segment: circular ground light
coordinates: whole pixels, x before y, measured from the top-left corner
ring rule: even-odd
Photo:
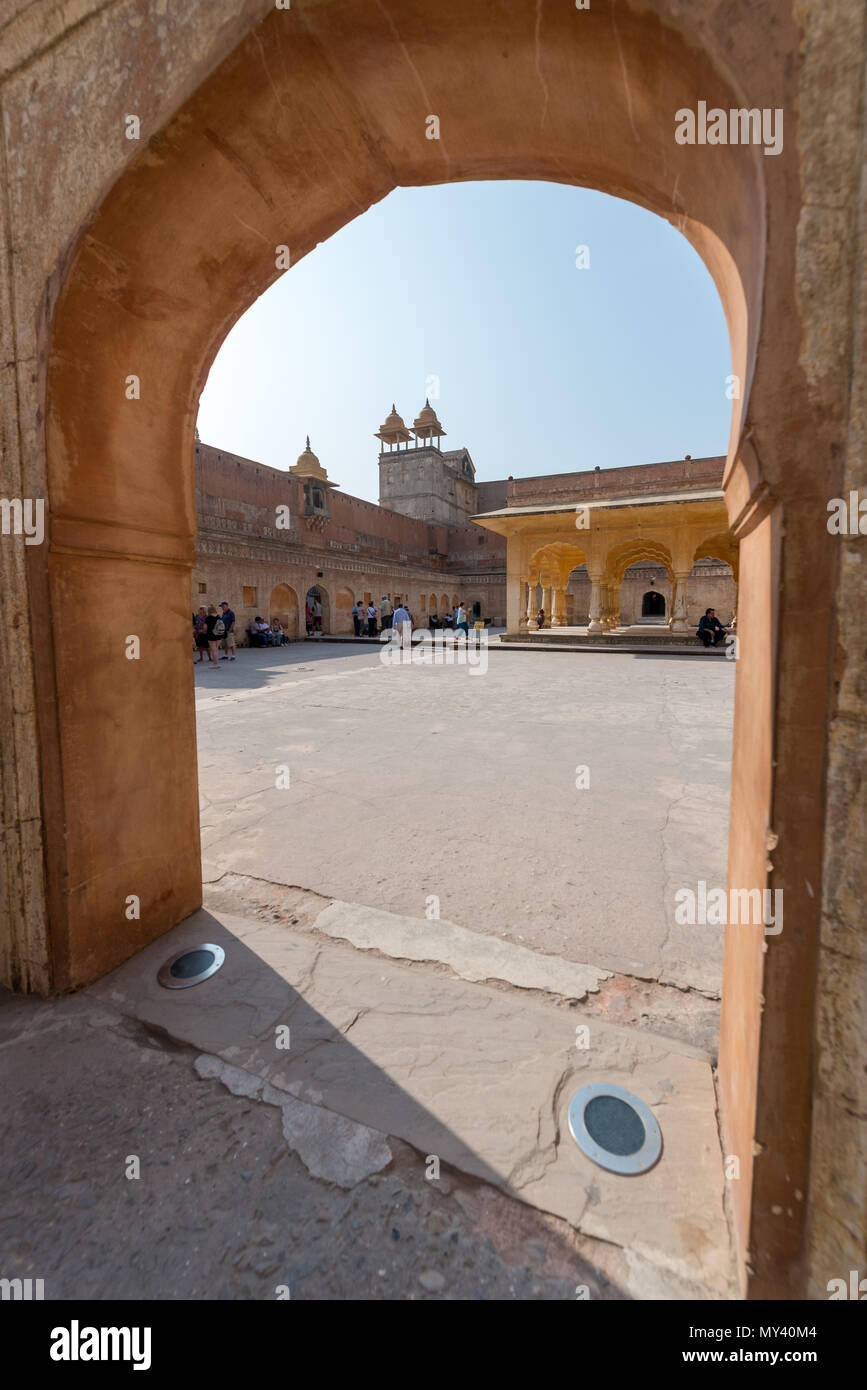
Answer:
[[[594,1083],[577,1090],[570,1103],[568,1114],[570,1132],[581,1150],[598,1165],[609,1171],[625,1175],[633,1175],[646,1172],[658,1161],[662,1151],[662,1135],[657,1121],[647,1105],[624,1088],[609,1083]]]
[[[221,966],[225,959],[225,952],[220,946],[210,943],[205,943],[191,948],[186,948],[165,962],[158,972],[158,982],[166,988],[177,989],[194,986],[213,975]]]

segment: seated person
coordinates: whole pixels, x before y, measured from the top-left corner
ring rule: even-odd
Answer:
[[[247,632],[252,646],[262,646],[270,644],[270,639],[269,626],[261,616],[257,616],[248,627]]]
[[[715,615],[715,610],[709,607],[700,619],[696,635],[706,648],[718,645],[725,640],[726,630]]]
[[[282,645],[286,639],[282,627],[278,619],[273,619],[270,629],[271,640],[273,645]]]
[[[429,629],[432,631],[440,628],[441,626],[440,622],[436,613],[431,613],[429,617]]]

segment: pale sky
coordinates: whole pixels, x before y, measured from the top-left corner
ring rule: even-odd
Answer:
[[[282,470],[295,462],[307,436],[331,478],[352,495],[378,501],[378,429],[394,402],[409,427],[429,394],[447,434],[442,448],[468,447],[479,480],[619,466],[726,453],[731,409],[725,382],[731,370],[727,328],[716,289],[696,252],[671,225],[634,205],[596,192],[538,182],[483,182],[397,190],[300,261],[245,313],[221,346],[202,394],[198,424],[202,440]],[[577,269],[577,247],[588,247],[590,267]]]

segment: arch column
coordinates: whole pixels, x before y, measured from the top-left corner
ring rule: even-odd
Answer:
[[[603,586],[602,605],[602,623],[604,631],[609,631],[614,627],[613,612],[612,586],[610,582],[606,582]]]
[[[674,572],[672,584],[672,614],[669,627],[672,632],[685,633],[689,630],[686,615],[686,585],[691,571],[679,569]]]
[[[536,599],[537,581],[530,579],[527,582],[527,594],[525,618],[525,624],[527,631],[531,630],[536,610]]]
[[[601,573],[595,572],[590,574],[591,586],[591,594],[589,612],[588,633],[594,633],[603,632],[602,616],[603,612],[602,577]]]
[[[526,628],[527,615],[524,599],[524,586],[528,581],[524,578],[516,576],[509,576],[507,580],[506,626],[509,633],[518,632]]]
[[[566,626],[565,599],[565,590],[562,586],[552,588],[551,626]]]

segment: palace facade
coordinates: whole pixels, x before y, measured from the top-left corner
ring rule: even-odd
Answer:
[[[255,616],[279,619],[292,639],[305,636],[304,609],[308,595],[321,599],[324,633],[351,634],[354,600],[407,602],[417,626],[461,601],[493,625],[520,631],[542,605],[548,626],[586,626],[597,632],[635,623],[666,624],[684,632],[711,605],[727,624],[736,609],[736,547],[728,532],[723,503],[721,457],[526,478],[479,481],[468,448],[442,449],[444,430],[428,400],[409,428],[394,407],[375,436],[380,440],[378,505],[342,492],[308,443],[293,466],[284,472],[196,440],[195,465],[198,532],[192,583],[192,608],[228,601],[236,614],[239,639]]]

